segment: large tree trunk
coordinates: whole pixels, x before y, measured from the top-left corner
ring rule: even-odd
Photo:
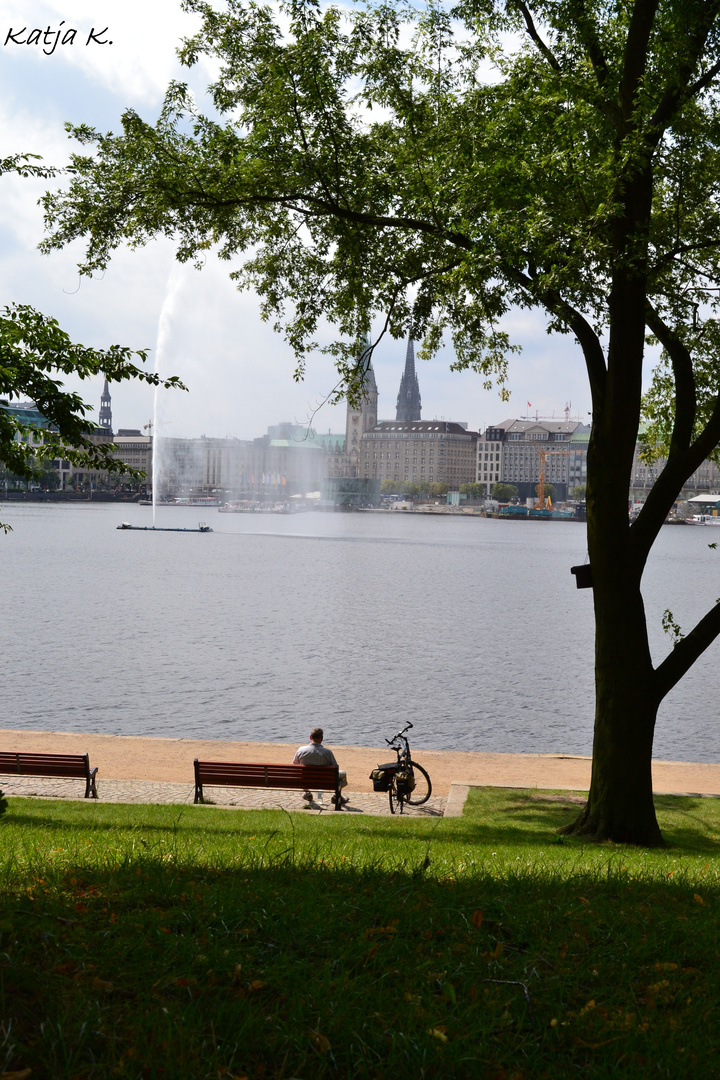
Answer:
[[[625,287],[615,299],[615,330],[625,331],[623,345],[634,341],[634,348],[616,349],[619,359],[611,366],[607,389],[594,420],[588,455],[588,546],[593,582],[595,625],[595,672],[596,704],[591,785],[587,807],[567,832],[603,840],[651,846],[663,844],[655,814],[652,787],[652,745],[659,699],[649,646],[641,582],[646,556],[631,539],[627,497],[639,415],[643,341],[637,325],[639,301],[627,305],[631,290]]]
[[[643,602],[638,586],[622,593],[618,590],[595,589],[596,631],[596,707],[591,785],[587,805],[578,819],[565,832],[594,839],[658,847],[663,843],[654,809],[651,768],[653,737],[658,705],[654,691],[653,671],[648,648]]]

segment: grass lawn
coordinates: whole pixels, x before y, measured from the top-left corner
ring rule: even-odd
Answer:
[[[673,1078],[717,1076],[720,1041],[720,799],[658,797],[659,818],[670,847],[661,852],[559,840],[555,830],[578,811],[568,793],[486,789],[472,791],[463,819],[418,820],[186,807],[125,806],[12,798],[0,826],[0,1075],[41,1080],[81,1078],[359,1078],[485,1077],[497,1080],[576,1077]]]

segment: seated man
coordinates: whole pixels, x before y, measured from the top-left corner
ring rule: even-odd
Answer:
[[[316,727],[310,732],[310,743],[299,747],[295,754],[292,764],[297,765],[314,765],[337,766],[337,762],[332,751],[322,745],[324,733],[322,728]],[[341,789],[347,786],[347,779],[345,770],[338,770],[339,784]],[[309,802],[313,801],[312,793],[307,790],[303,792],[302,798]],[[341,805],[345,805],[349,801],[347,797],[340,795]],[[331,800],[335,804],[335,795]]]

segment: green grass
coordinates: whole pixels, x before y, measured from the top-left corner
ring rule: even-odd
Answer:
[[[545,1077],[682,1077],[716,1075],[719,1044],[720,800],[664,797],[657,800],[668,849],[648,852],[558,839],[556,830],[578,811],[568,793],[484,789],[472,791],[464,819],[431,820],[230,811],[209,807],[125,806],[12,799],[0,826],[0,1072],[31,1070],[31,1080],[90,1078],[357,1078],[486,1077],[499,1080]]]

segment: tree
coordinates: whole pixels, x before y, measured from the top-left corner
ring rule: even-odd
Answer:
[[[36,467],[35,475],[44,490],[54,491],[60,487],[61,480],[58,470],[51,459],[46,459]]]
[[[574,336],[587,369],[593,406],[587,477],[588,545],[592,569],[596,640],[596,704],[592,778],[588,803],[572,829],[578,834],[648,844],[662,843],[652,799],[651,754],[658,704],[720,632],[720,605],[715,604],[658,665],[651,662],[641,585],[644,563],[682,484],[720,442],[720,328],[716,320],[720,271],[720,130],[717,80],[720,73],[720,0],[596,0],[460,0],[451,13],[433,1],[415,12],[392,1],[345,10],[319,6],[319,0],[288,0],[278,12],[249,0],[227,0],[220,11],[202,0],[185,0],[184,7],[202,16],[201,32],[183,44],[180,55],[188,66],[207,54],[219,72],[211,91],[215,113],[202,116],[185,86],[172,84],[157,124],[125,113],[122,133],[103,135],[81,126],[70,131],[91,150],[75,156],[68,190],[45,197],[50,249],[86,236],[85,274],[105,266],[117,244],[142,244],[161,232],[176,238],[179,259],[202,261],[213,244],[224,258],[244,257],[232,272],[240,286],[256,288],[264,314],[285,330],[302,374],[320,314],[336,325],[339,340],[331,347],[351,395],[363,384],[354,346],[379,312],[393,337],[411,333],[429,356],[450,331],[459,368],[471,368],[502,386],[511,346],[500,320],[513,305],[542,310],[549,330]],[[668,440],[666,462],[636,521],[628,522],[627,497],[641,410],[641,389],[649,335],[664,353],[650,408]]]
[[[484,497],[486,485],[482,483],[467,483],[465,484],[461,484],[459,489],[461,494],[466,494],[471,499],[478,500]]]
[[[491,490],[491,497],[502,502],[508,502],[518,496],[519,490],[515,485],[507,483],[499,482],[493,484]]]
[[[555,485],[545,482],[543,490],[544,492],[544,498],[550,497],[551,501],[554,497],[556,492]],[[539,495],[539,483],[535,488],[535,492],[536,496]]]
[[[0,397],[11,405],[13,398],[30,398],[47,422],[38,442],[38,428],[26,423],[9,409],[0,408],[0,459],[12,473],[27,479],[41,479],[44,461],[60,456],[78,467],[128,473],[128,466],[112,457],[114,445],[93,443],[95,424],[85,415],[92,410],[78,394],[64,391],[57,376],[73,374],[83,379],[103,374],[110,382],[136,378],[151,384],[172,387],[182,386],[177,377],[161,380],[158,375],[142,370],[131,360],[135,355],[144,362],[147,353],[116,346],[103,350],[97,350],[73,343],[56,321],[24,305],[11,305],[0,310]]]
[[[575,501],[584,501],[586,494],[586,487],[583,485],[572,487],[570,494],[570,498]]]

